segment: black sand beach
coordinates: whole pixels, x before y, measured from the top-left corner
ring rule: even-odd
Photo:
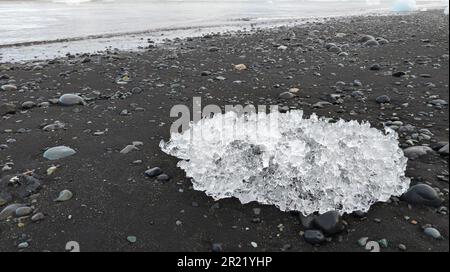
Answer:
[[[26,204],[32,210],[22,209],[23,215],[10,214],[0,221],[0,251],[65,251],[67,241],[77,241],[82,251],[366,251],[361,238],[379,242],[382,251],[449,251],[449,226],[448,211],[449,67],[448,18],[440,11],[430,11],[399,16],[361,17],[333,19],[291,28],[279,28],[251,33],[213,34],[198,38],[168,41],[142,52],[113,52],[22,64],[0,63],[0,86],[9,86],[0,91],[0,173],[0,211],[12,203]],[[385,123],[398,130],[402,147],[427,145],[435,150],[408,161],[407,175],[412,178],[412,184],[424,183],[433,187],[443,202],[436,205],[413,204],[394,196],[389,203],[378,203],[366,214],[343,215],[345,231],[329,236],[321,245],[312,245],[303,238],[304,229],[298,214],[282,212],[276,208],[255,203],[243,205],[236,199],[214,201],[203,193],[192,190],[190,180],[176,167],[177,159],[164,154],[159,147],[160,139],[169,140],[169,127],[175,119],[170,117],[169,111],[176,103],[191,106],[194,95],[202,98],[202,105],[255,104],[280,105],[283,110],[298,109],[335,119],[367,121],[380,130]],[[56,161],[50,161],[42,157],[45,149],[60,145],[68,146],[77,151],[75,155]],[[64,93],[77,93],[86,100],[86,105],[64,106],[56,104],[58,98]],[[168,182],[145,177],[144,171],[157,166],[172,178]],[[40,181],[39,188],[31,187],[29,182],[9,184],[12,176],[23,173]],[[53,201],[65,188],[73,193],[73,198],[63,202]],[[138,149],[125,154],[119,152],[134,141],[142,141]],[[65,128],[48,131],[42,129],[56,121],[64,122]],[[359,41],[362,35],[380,37],[376,43],[363,44]],[[442,237],[434,238],[424,232],[425,227],[438,230]],[[291,99],[281,99],[279,95],[290,90],[295,93]],[[239,71],[234,68],[238,64],[245,64],[247,69]],[[55,172],[47,176],[47,168],[58,166]],[[118,84],[119,78],[127,84]]]

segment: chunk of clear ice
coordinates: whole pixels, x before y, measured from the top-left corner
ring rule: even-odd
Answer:
[[[389,128],[384,132],[371,127],[369,123],[362,123],[340,120],[334,123],[313,114],[310,118],[303,118],[303,111],[291,111],[285,114],[275,113],[254,113],[247,115],[239,115],[231,111],[224,114],[217,114],[211,118],[203,119],[197,123],[192,123],[189,129],[182,133],[172,133],[170,142],[161,141],[160,146],[164,152],[181,159],[178,166],[185,171],[187,176],[192,178],[194,189],[204,192],[216,200],[235,196],[243,203],[254,201],[264,204],[274,205],[283,211],[298,211],[306,215],[316,212],[323,213],[334,210],[342,214],[357,211],[365,212],[376,202],[385,202],[392,196],[399,196],[409,188],[410,180],[405,175],[407,160],[398,144],[398,134]]]
[[[416,0],[396,0],[393,4],[391,9],[395,12],[412,12],[417,10],[418,9]]]

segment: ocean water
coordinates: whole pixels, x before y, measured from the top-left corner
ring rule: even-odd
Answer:
[[[389,12],[395,0],[0,0],[0,62],[49,58],[62,55],[68,52],[74,53],[99,51],[109,47],[128,50],[144,46],[148,38],[157,40],[163,37],[198,35],[205,32],[212,31],[246,29],[257,26],[262,27],[286,23],[301,19]],[[425,0],[416,2],[419,9],[434,7],[444,7],[442,0]]]

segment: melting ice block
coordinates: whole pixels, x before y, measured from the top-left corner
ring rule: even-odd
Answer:
[[[417,9],[417,5],[416,0],[396,0],[392,6],[392,11],[397,12],[405,12],[416,11]]]
[[[393,5],[392,7],[392,11],[397,12],[410,12],[415,11],[418,9],[417,5],[416,0],[396,0]]]
[[[366,212],[374,202],[386,201],[392,196],[402,195],[409,187],[410,179],[405,176],[407,159],[398,145],[397,134],[389,129],[385,132],[372,128],[369,123],[348,122],[341,120],[333,123],[313,115],[309,118],[303,118],[303,111],[292,111],[284,114],[274,113],[256,113],[240,116],[233,112],[219,114],[191,125],[184,133],[173,133],[169,142],[161,141],[160,146],[164,152],[181,159],[178,164],[193,181],[194,189],[202,191],[216,199],[236,197],[244,204],[253,201],[277,206],[281,211],[298,211],[306,215],[316,212],[323,213],[333,210],[343,213],[350,213],[357,210]]]

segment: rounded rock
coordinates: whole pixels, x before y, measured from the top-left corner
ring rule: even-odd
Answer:
[[[314,245],[316,244],[320,244],[324,242],[325,242],[325,237],[323,233],[319,230],[306,230],[303,236],[306,242],[307,242]]]
[[[12,84],[5,84],[7,85],[2,85],[0,88],[3,91],[15,91],[17,90],[17,86],[16,86]]]
[[[23,242],[19,244],[18,243],[18,248],[21,249],[25,249],[29,247],[29,243],[27,242]]]
[[[373,71],[377,71],[381,70],[381,66],[378,64],[373,64],[369,69]]]
[[[21,109],[30,109],[36,107],[36,104],[32,101],[27,101],[23,103],[22,103],[21,107],[23,108]]]
[[[424,232],[426,235],[438,240],[442,239],[442,236],[438,230],[432,227],[429,227],[424,229]]]
[[[162,174],[162,170],[158,167],[155,167],[145,171],[145,175],[148,177],[152,178],[153,177],[160,176],[158,175]]]
[[[333,235],[342,232],[345,228],[343,224],[342,219],[339,213],[335,211],[330,211],[316,217],[314,221],[314,225],[325,233],[329,235]]]
[[[137,241],[137,237],[135,236],[128,236],[127,239],[127,241],[131,243],[135,243]]]
[[[376,98],[376,102],[380,104],[390,103],[391,101],[390,97],[386,95],[382,95]]]
[[[166,174],[161,174],[157,176],[157,180],[160,181],[169,181],[170,179],[170,177]]]
[[[33,212],[33,209],[30,207],[20,207],[15,210],[15,216],[17,217],[21,217],[29,215]]]
[[[402,195],[402,200],[403,200],[411,204],[425,205],[427,206],[438,207],[442,204],[443,200],[439,197],[438,193],[431,186],[424,184],[419,184],[412,186],[406,193]]]
[[[5,103],[1,105],[0,106],[0,116],[2,116],[8,114],[12,114],[16,113],[17,109],[15,105],[10,103]]]
[[[53,201],[57,202],[62,202],[70,200],[73,196],[73,193],[70,191],[66,189],[60,192],[58,197]]]
[[[84,103],[84,99],[79,96],[74,94],[64,94],[58,99],[59,104],[66,106],[79,105]]]
[[[296,96],[294,95],[296,94],[294,94],[290,92],[282,92],[284,93],[280,93],[279,96],[280,99],[291,99]]]
[[[31,218],[32,221],[35,222],[43,220],[45,217],[43,213],[38,213],[34,214]]]
[[[439,149],[438,153],[442,155],[449,155],[449,146],[448,142],[445,146],[440,149]]]
[[[378,47],[380,45],[378,41],[374,40],[370,40],[366,42],[363,45],[363,46],[368,47]]]
[[[76,154],[76,151],[68,147],[64,146],[59,146],[51,148],[44,152],[43,157],[49,160],[56,160],[68,157],[73,155]]]
[[[18,208],[26,206],[23,204],[11,204],[7,206],[0,212],[0,220],[3,220],[8,218],[13,215]]]
[[[370,35],[362,35],[359,39],[358,41],[361,43],[364,43],[371,40],[375,40],[375,37],[374,37]]]
[[[414,160],[429,153],[433,153],[434,152],[433,149],[427,146],[411,146],[413,147],[409,147],[404,150],[403,151],[405,156],[409,159]]]

